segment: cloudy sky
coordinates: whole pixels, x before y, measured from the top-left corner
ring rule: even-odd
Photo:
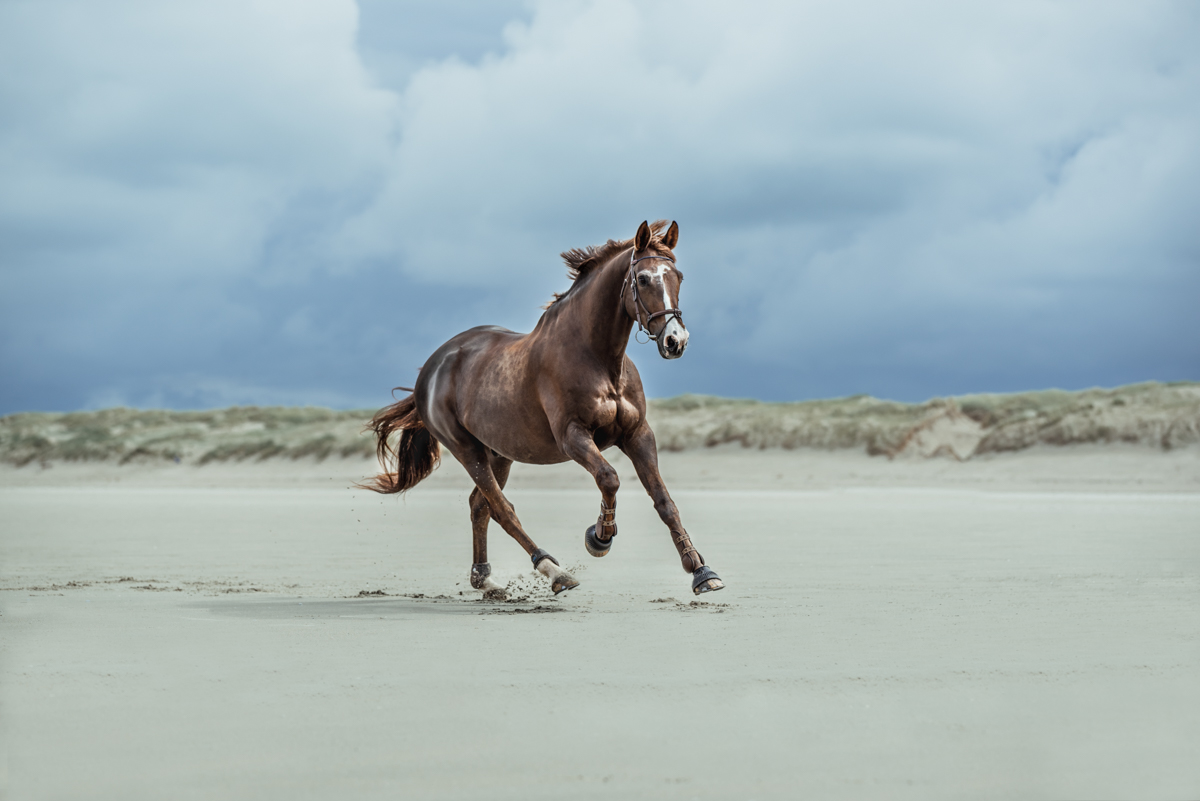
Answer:
[[[203,2],[3,0],[0,12],[0,412],[93,408],[118,404],[188,408],[254,403],[380,406],[448,336],[480,323],[530,330],[550,294],[567,286],[559,251],[632,234],[642,219],[678,219],[690,350],[679,362],[661,361],[652,346],[631,347],[652,396],[694,392],[786,400],[861,393],[906,400],[956,393],[1200,378],[1200,3],[1006,3],[384,2],[380,0],[207,0]]]

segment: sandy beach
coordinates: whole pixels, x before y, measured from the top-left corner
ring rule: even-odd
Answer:
[[[1099,445],[1032,449],[970,460],[869,458],[861,453],[720,448],[663,454],[663,472],[697,544],[728,585],[721,593],[694,600],[662,525],[623,460],[619,539],[609,557],[593,560],[583,549],[582,532],[597,514],[597,492],[578,466],[515,469],[509,494],[530,534],[582,580],[579,589],[553,598],[517,546],[493,525],[490,563],[514,596],[509,602],[483,602],[467,583],[470,555],[465,473],[451,460],[405,498],[383,498],[351,487],[372,469],[363,459],[206,465],[66,464],[0,468],[3,754],[5,798],[277,798],[1190,798],[1200,790],[1200,451]]]

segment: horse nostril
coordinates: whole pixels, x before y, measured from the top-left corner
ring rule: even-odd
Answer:
[[[678,340],[674,335],[670,335],[666,337],[665,342],[666,347],[669,351],[673,351],[677,348],[678,344]]]

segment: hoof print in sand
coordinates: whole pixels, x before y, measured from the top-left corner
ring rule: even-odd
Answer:
[[[722,613],[731,606],[730,604],[714,603],[693,600],[687,603],[680,602],[673,598],[658,598],[650,601],[650,603],[663,604],[670,604],[662,608],[669,610],[676,611],[699,612]]]
[[[504,615],[523,614],[558,613],[567,611],[560,607],[542,605],[540,604],[532,607],[500,608],[480,613],[483,614],[500,614]]]

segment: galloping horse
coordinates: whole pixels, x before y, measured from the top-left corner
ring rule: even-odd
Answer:
[[[633,239],[563,252],[573,284],[567,292],[555,296],[531,334],[522,335],[497,326],[480,326],[457,335],[436,350],[422,368],[412,394],[378,412],[371,422],[383,471],[364,486],[382,493],[403,493],[428,476],[439,462],[439,442],[463,465],[476,485],[469,498],[474,544],[471,586],[488,594],[503,595],[503,588],[492,578],[487,556],[488,520],[494,520],[529,553],[535,569],[550,580],[555,595],[579,583],[527,535],[503,491],[512,463],[551,464],[575,460],[593,476],[602,495],[599,520],[585,532],[585,547],[594,557],[607,554],[617,533],[615,517],[618,474],[600,453],[614,445],[627,455],[672,537],[695,594],[723,589],[724,584],[693,545],[661,477],[654,434],[646,421],[646,404],[640,376],[625,352],[634,323],[655,342],[663,359],[682,357],[689,338],[677,303],[682,278],[673,251],[678,241],[678,224],[642,222]],[[388,439],[397,430],[400,434],[394,450]],[[387,469],[394,456],[395,471]]]

